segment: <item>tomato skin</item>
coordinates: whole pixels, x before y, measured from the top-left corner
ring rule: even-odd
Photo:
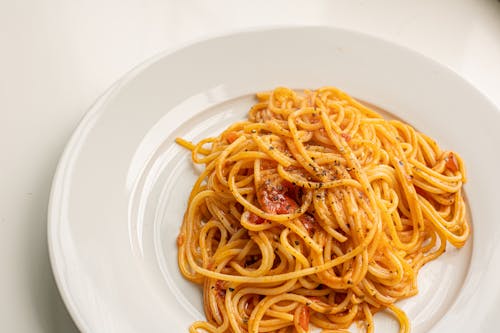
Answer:
[[[238,137],[238,134],[236,132],[232,131],[231,131],[224,134],[225,139],[227,140],[229,144],[233,143]]]
[[[345,133],[341,133],[341,136],[346,140],[344,141],[349,142],[351,140],[351,136],[349,134]]]
[[[301,189],[295,185],[287,181],[280,181],[279,183],[273,184],[270,180],[266,180],[259,188],[257,192],[257,199],[263,211],[272,214],[290,214],[295,212],[299,207],[299,206],[296,200],[299,200],[300,193]],[[302,223],[310,235],[314,232],[316,222],[313,216],[304,213],[299,219]],[[251,223],[262,224],[265,220],[260,221],[257,217],[251,217]]]
[[[260,196],[261,198],[260,202],[263,210],[268,213],[277,214],[288,214],[296,210],[298,207],[297,203],[292,199],[286,195],[280,192],[274,188],[270,191],[262,191]]]
[[[308,331],[310,318],[310,312],[308,307],[304,305],[300,305],[299,314],[299,323],[302,328],[304,331]]]
[[[300,217],[300,220],[310,235],[314,233],[315,229],[316,222],[314,218],[311,215],[305,214]]]
[[[459,170],[459,168],[457,160],[453,152],[450,152],[446,158],[445,157],[446,162],[445,164],[446,168],[453,172],[455,172]]]
[[[221,280],[217,280],[217,281],[215,285],[215,292],[217,297],[221,298],[221,299],[225,297],[226,293],[226,291],[225,282]]]
[[[176,240],[178,248],[179,247],[183,245],[185,241],[185,237],[184,233],[180,233],[182,234],[179,234]]]
[[[259,203],[261,207],[266,213],[275,214],[288,214],[294,211],[298,208],[298,204],[289,196],[293,190],[293,185],[284,182],[274,183],[270,180],[266,180],[258,189],[257,194],[257,198]]]
[[[266,220],[257,215],[253,213],[250,213],[248,219],[250,223],[258,225],[263,224]]]

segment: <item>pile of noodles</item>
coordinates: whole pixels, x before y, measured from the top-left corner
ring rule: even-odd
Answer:
[[[192,190],[178,240],[178,263],[184,277],[202,286],[206,321],[194,322],[190,332],[308,332],[313,325],[327,332],[342,332],[355,321],[369,332],[373,331],[373,313],[389,308],[399,322],[401,332],[409,332],[409,320],[393,303],[417,293],[417,275],[420,267],[444,253],[447,243],[462,248],[469,235],[462,186],[466,179],[463,162],[457,153],[442,150],[431,138],[398,120],[388,120],[336,88],[327,87],[298,94],[288,88],[278,88],[271,92],[257,94],[258,101],[249,112],[248,120],[233,124],[218,136],[204,139],[195,145],[182,139],[176,141],[192,151],[193,162],[205,166]]]

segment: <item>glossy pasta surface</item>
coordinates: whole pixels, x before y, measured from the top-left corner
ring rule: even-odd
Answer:
[[[298,92],[282,87],[272,91],[257,94],[257,102],[248,113],[248,120],[233,124],[218,136],[205,139],[195,145],[178,138],[178,143],[191,150],[193,162],[205,167],[193,187],[178,239],[178,261],[181,272],[188,279],[203,286],[203,295],[206,320],[193,323],[190,332],[308,332],[315,326],[326,332],[343,332],[355,321],[368,332],[374,332],[372,314],[387,308],[400,323],[400,332],[410,332],[409,318],[393,304],[418,292],[417,277],[420,267],[444,253],[447,243],[462,248],[470,233],[462,187],[466,180],[464,163],[456,152],[442,150],[431,138],[398,120],[388,120],[336,88],[326,87],[313,91]]]

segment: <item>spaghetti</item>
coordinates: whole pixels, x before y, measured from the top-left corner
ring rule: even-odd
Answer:
[[[394,305],[396,301],[417,294],[417,274],[421,266],[443,254],[448,242],[458,248],[464,245],[470,233],[462,191],[466,179],[463,161],[457,153],[442,150],[432,139],[399,120],[388,120],[336,88],[327,87],[299,94],[287,88],[257,94],[258,103],[251,108],[247,120],[233,124],[217,137],[206,138],[195,145],[178,138],[178,143],[192,151],[192,161],[205,167],[193,187],[177,242],[179,268],[185,278],[203,286],[204,308],[207,320],[193,323],[189,332],[308,332],[312,324],[326,332],[344,332],[354,322],[373,333],[373,314],[387,308],[400,323],[400,332],[410,332],[408,316]]]

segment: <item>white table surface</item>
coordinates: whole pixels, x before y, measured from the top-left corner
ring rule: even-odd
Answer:
[[[117,0],[60,1],[50,0],[0,0],[0,332],[78,332],[65,309],[55,285],[48,257],[46,235],[46,216],[51,180],[64,145],[88,108],[109,86],[137,64],[165,49],[208,35],[253,27],[279,25],[330,25],[368,33],[409,47],[450,67],[472,83],[500,107],[500,2],[496,0],[404,0],[285,1]]]

